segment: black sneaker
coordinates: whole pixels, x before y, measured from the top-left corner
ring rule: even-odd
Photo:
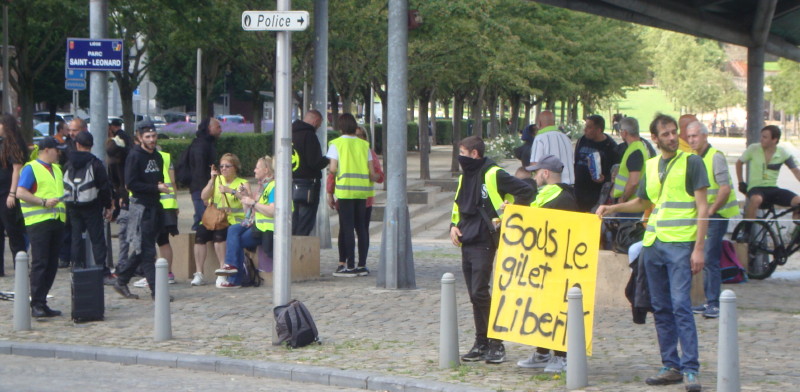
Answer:
[[[506,358],[506,354],[504,346],[501,341],[490,341],[485,357],[485,362],[488,364],[499,364],[505,362]]]
[[[63,313],[60,311],[51,309],[46,305],[34,305],[31,309],[31,316],[35,318],[46,318],[59,316]]]
[[[488,350],[488,345],[484,344],[475,343],[473,347],[469,351],[469,352],[461,356],[461,360],[465,362],[474,362],[486,359],[485,358],[485,355]]]
[[[676,369],[671,368],[667,367],[662,367],[658,374],[656,376],[647,378],[646,380],[646,384],[651,385],[665,385],[681,383],[683,380],[683,374]]]
[[[355,269],[357,277],[358,276],[368,276],[370,272],[367,267],[363,266],[365,267],[358,267]]]
[[[340,272],[337,268],[337,272],[334,272],[333,275],[335,277],[356,277],[358,276],[356,270],[357,269],[345,269],[341,271]]]
[[[337,273],[341,273],[345,271],[346,270],[346,266],[344,265],[339,265],[336,270],[333,274],[333,276],[336,276]]]

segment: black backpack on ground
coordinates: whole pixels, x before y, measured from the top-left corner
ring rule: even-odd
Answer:
[[[302,347],[319,341],[318,332],[316,326],[310,313],[303,303],[297,300],[292,300],[288,304],[280,306],[274,308],[275,324],[278,337],[281,344],[286,344],[294,348]]]
[[[64,203],[71,206],[79,206],[86,205],[96,200],[99,194],[99,189],[95,182],[94,166],[92,160],[84,166],[77,169],[73,167],[71,162],[67,162],[63,176],[64,194]]]
[[[253,254],[249,252],[244,252],[245,257],[244,258],[243,267],[245,272],[243,278],[241,285],[243,287],[259,287],[263,282],[263,278],[260,276],[258,268],[256,267],[256,263],[252,257]],[[256,252],[254,257],[258,257]]]

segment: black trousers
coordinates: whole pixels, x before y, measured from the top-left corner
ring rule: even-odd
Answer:
[[[51,219],[46,221],[34,224],[26,227],[31,241],[30,285],[31,295],[31,306],[37,306],[46,305],[47,301],[46,297],[53,284],[58,268],[58,258],[59,246],[62,242],[65,224],[60,221]]]
[[[365,267],[369,246],[369,235],[366,217],[366,199],[338,199],[339,213],[339,248],[344,250],[343,256],[346,263],[348,268],[354,268],[355,260],[355,245],[356,235],[358,238],[358,267]]]
[[[67,215],[69,216],[71,240],[71,259],[76,267],[81,267],[92,266],[86,262],[85,243],[83,239],[83,233],[86,232],[91,241],[94,265],[103,266],[106,275],[111,272],[106,264],[107,252],[108,252],[104,233],[105,229],[105,225],[102,215],[102,207],[99,205],[89,205],[91,206],[73,207],[67,207]]]
[[[311,186],[311,202],[299,201],[294,201],[294,210],[292,214],[292,235],[305,236],[310,235],[316,224],[316,217],[319,203],[320,189],[320,181],[313,179],[294,179],[293,183],[303,183],[303,186]]]
[[[462,257],[462,269],[470,298],[473,308],[473,313],[475,328],[476,343],[481,344],[488,344],[487,332],[491,301],[491,296],[489,290],[489,284],[491,277],[494,257],[495,259],[496,247],[490,246],[462,245],[461,249]]]
[[[20,211],[19,200],[13,208],[9,209],[5,203],[9,193],[5,194],[0,194],[0,276],[3,276],[5,272],[4,267],[5,260],[4,257],[5,250],[4,241],[4,234],[8,236],[12,257],[21,251],[26,251],[26,241],[25,237],[26,233],[24,222]]]
[[[161,230],[161,224],[162,208],[160,204],[156,206],[146,206],[140,223],[141,241],[141,252],[138,254],[129,253],[127,262],[124,264],[119,263],[116,271],[118,283],[122,285],[127,285],[135,273],[138,267],[141,266],[151,290],[152,295],[155,295],[155,271],[156,249],[156,240],[158,235]],[[136,230],[135,223],[131,220],[129,215],[127,230],[130,231]]]

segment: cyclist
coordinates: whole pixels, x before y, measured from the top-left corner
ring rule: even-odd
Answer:
[[[785,164],[800,182],[800,171],[790,152],[778,145],[781,135],[780,127],[773,125],[768,125],[761,129],[760,143],[751,144],[742,155],[736,163],[736,172],[739,183],[738,189],[747,196],[744,219],[754,219],[759,208],[775,205],[793,207],[800,204],[800,196],[789,190],[777,187],[777,180],[780,168]],[[742,181],[743,163],[748,163],[749,172],[747,182]],[[798,220],[798,213],[794,212],[793,218]],[[749,231],[749,225],[746,224],[745,234]]]

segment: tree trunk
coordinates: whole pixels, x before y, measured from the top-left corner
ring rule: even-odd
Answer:
[[[497,93],[493,93],[490,98],[489,107],[489,114],[490,118],[489,125],[489,129],[488,133],[490,138],[495,138],[498,136],[498,132],[499,126],[497,118],[497,104],[498,98]]]
[[[428,112],[429,98],[430,96],[428,91],[424,91],[420,93],[419,106],[419,119],[418,123],[420,160],[420,179],[425,180],[430,179],[429,155],[430,151],[429,141],[428,132],[429,134],[428,121]]]
[[[447,118],[451,118],[450,111],[450,104],[449,100],[444,100],[446,101],[442,101],[442,103],[444,111],[444,117]]]
[[[485,91],[485,86],[480,86],[478,91],[471,103],[471,118],[473,122],[473,134],[482,138],[485,138],[482,120],[482,109],[483,99]]]
[[[432,139],[431,143],[434,145],[438,144],[437,139],[437,115],[436,117],[437,109],[437,102],[435,97],[435,93],[433,90],[429,98],[431,107],[431,129]]]
[[[505,115],[506,108],[505,105],[505,99],[501,97],[500,96],[499,103],[499,114],[498,112],[500,126],[498,130],[498,135],[503,129],[503,125],[506,118]]]
[[[254,133],[263,133],[262,127],[263,111],[264,98],[263,97],[258,89],[254,89],[252,95],[252,109],[253,115],[252,119],[254,126]]]
[[[331,84],[329,88],[329,103],[331,110],[331,117],[330,122],[333,129],[336,129],[336,123],[338,119],[339,115],[339,100],[338,95],[335,89],[333,89]]]
[[[511,121],[509,129],[509,134],[515,134],[519,129],[519,111],[521,102],[521,98],[519,94],[514,94],[511,98]]]
[[[452,152],[451,169],[451,173],[458,173],[460,169],[458,161],[459,149],[459,144],[461,140],[462,130],[462,121],[464,105],[464,96],[455,96],[453,103],[453,129],[452,142],[453,148]]]
[[[352,109],[352,105],[353,101],[351,95],[346,95],[342,97],[343,104],[342,105],[342,112],[345,113],[355,114],[353,110]]]
[[[563,100],[561,101],[560,114],[560,122],[563,124],[565,121],[565,107],[567,104],[567,102]]]
[[[526,100],[524,103],[525,110],[524,117],[524,121],[523,123],[526,128],[530,123],[531,125],[531,111],[533,107],[533,102],[530,100]]]

